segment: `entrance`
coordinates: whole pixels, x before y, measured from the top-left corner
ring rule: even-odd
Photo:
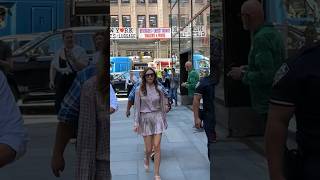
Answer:
[[[237,67],[248,64],[248,56],[251,43],[250,32],[243,29],[241,17],[241,7],[245,0],[236,1],[232,0],[225,0],[223,4],[224,12],[226,12],[224,18],[224,83],[224,105],[217,103],[217,117],[217,121],[219,121],[227,127],[229,131],[229,136],[237,136],[260,135],[264,134],[264,122],[259,121],[255,113],[251,108],[251,104],[249,88],[240,81],[233,80],[226,75],[233,67]]]

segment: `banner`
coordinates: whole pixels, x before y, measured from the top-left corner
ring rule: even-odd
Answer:
[[[171,28],[139,28],[139,39],[170,39],[171,37]]]
[[[193,29],[193,37],[206,37],[206,30],[205,26],[194,26]],[[191,28],[189,24],[188,26],[187,26],[182,30],[184,31],[180,31],[180,38],[191,38]],[[178,31],[178,27],[174,26],[172,28],[172,34],[176,34]],[[178,37],[178,35],[174,36],[177,37]]]
[[[134,29],[135,28],[129,27],[110,27],[110,39],[135,39],[137,38],[136,33]]]

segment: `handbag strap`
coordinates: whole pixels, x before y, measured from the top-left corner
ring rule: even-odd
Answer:
[[[64,51],[66,59],[67,62],[74,74],[75,73],[78,71],[75,71],[75,70],[70,62],[66,52],[66,48],[64,48]]]

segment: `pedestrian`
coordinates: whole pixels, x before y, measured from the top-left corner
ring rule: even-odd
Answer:
[[[93,38],[95,45],[96,51],[93,55],[92,63],[94,64],[98,64],[97,63],[100,59],[103,51],[104,41],[104,33],[103,31],[99,31],[94,34]]]
[[[0,71],[1,71],[6,75],[7,75],[9,71],[13,68],[13,62],[11,58],[12,54],[11,48],[10,48],[8,44],[1,40],[0,41]]]
[[[187,72],[188,72],[188,77],[187,82],[182,83],[182,85],[180,86],[187,88],[188,90],[188,96],[193,97],[195,89],[195,87],[199,80],[199,75],[195,70],[193,67],[192,62],[189,61],[185,63],[185,67]]]
[[[126,114],[126,117],[129,117],[131,113],[130,112],[132,106],[134,105],[135,95],[136,92],[141,83],[141,81],[137,81],[139,82],[135,83],[129,94],[128,99]],[[162,93],[164,93],[167,98],[168,96],[169,95],[167,90],[159,81],[158,83],[161,88]],[[143,76],[143,71],[142,73],[139,74]]]
[[[0,7],[0,29],[4,28],[6,25],[5,16],[6,18],[6,9],[2,7]]]
[[[64,30],[62,33],[64,44],[56,53],[51,63],[50,70],[50,81],[49,85],[51,89],[55,89],[56,95],[56,99],[55,103],[56,111],[59,112],[63,98],[70,88],[70,87],[78,72],[80,71],[88,65],[88,57],[85,50],[81,47],[75,44],[74,39],[74,35],[72,30]]]
[[[300,55],[283,64],[274,78],[273,89],[270,101],[270,109],[268,115],[268,120],[266,132],[266,155],[268,160],[269,172],[271,180],[313,180],[320,179],[320,146],[319,142],[320,136],[320,125],[319,121],[320,117],[320,106],[318,105],[320,101],[319,90],[320,92],[320,63],[318,59],[320,55],[320,43],[317,43],[304,50]],[[285,149],[289,122],[295,114],[296,128],[296,135],[297,149],[293,150]]]
[[[23,126],[23,120],[19,109],[16,103],[13,95],[11,91],[4,73],[0,71],[0,168],[4,167],[4,166],[13,162],[14,161],[19,159],[25,154],[27,146],[27,134],[25,129]]]
[[[116,97],[111,85],[106,78],[107,77],[105,69],[107,61],[105,61],[107,52],[103,51],[100,61],[96,64],[91,65],[83,70],[79,72],[70,89],[62,102],[58,117],[59,122],[57,127],[56,138],[51,163],[52,170],[55,176],[59,177],[61,172],[64,170],[65,163],[63,155],[67,144],[72,137],[77,136],[76,155],[76,169],[75,180],[85,180],[89,179],[96,180],[107,180],[111,179],[110,162],[110,125],[107,116],[108,113],[112,113],[117,110]],[[110,107],[105,106],[107,103],[108,93],[110,93]],[[105,38],[104,43],[104,48],[109,40]]]
[[[167,76],[165,71],[162,71],[162,75],[160,79],[157,81],[161,82],[161,84],[165,87],[168,92],[169,92],[170,86],[170,80]]]
[[[241,12],[244,29],[248,30],[253,34],[251,49],[248,58],[248,66],[233,67],[228,76],[235,80],[241,80],[245,84],[249,86],[250,90],[252,106],[258,116],[258,120],[263,121],[264,127],[267,119],[268,103],[272,87],[273,78],[277,70],[285,60],[285,50],[282,35],[271,25],[265,25],[263,8],[260,2],[256,0],[248,0],[242,5]]]
[[[130,75],[126,80],[126,87],[127,91],[127,95],[128,97],[133,87],[137,82],[138,84],[138,80],[133,71],[130,71]]]
[[[179,76],[176,72],[174,68],[172,68],[172,72],[170,76],[170,90],[169,94],[172,102],[172,104],[174,99],[175,105],[176,107],[178,104],[177,94],[177,90],[179,86]]]
[[[215,125],[216,127],[215,106],[214,100],[215,98],[215,86],[216,86],[218,82],[216,78],[214,73],[211,73],[201,79],[197,84],[196,89],[194,94],[193,103],[194,123],[196,128],[198,129],[202,128],[202,124],[203,122],[203,127],[205,131],[207,138],[208,158],[211,163],[213,159],[210,158],[210,154],[212,153],[212,148],[211,150],[212,144],[216,142],[216,134]],[[203,104],[202,105],[203,108],[200,113],[200,102],[201,98],[203,100]]]
[[[160,147],[162,134],[167,128],[166,114],[168,111],[168,103],[167,99],[161,89],[156,78],[156,72],[151,68],[147,68],[144,72],[143,80],[136,92],[135,99],[135,108],[134,127],[134,131],[143,136],[145,145],[145,150],[144,166],[147,172],[149,169],[149,158],[152,151],[152,147],[154,146],[155,156],[154,170],[154,174],[155,180],[161,180],[159,172],[160,168],[161,148]]]

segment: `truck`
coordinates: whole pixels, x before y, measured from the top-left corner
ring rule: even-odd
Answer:
[[[131,70],[132,64],[132,60],[128,57],[110,57],[110,73],[125,72],[127,72]]]

